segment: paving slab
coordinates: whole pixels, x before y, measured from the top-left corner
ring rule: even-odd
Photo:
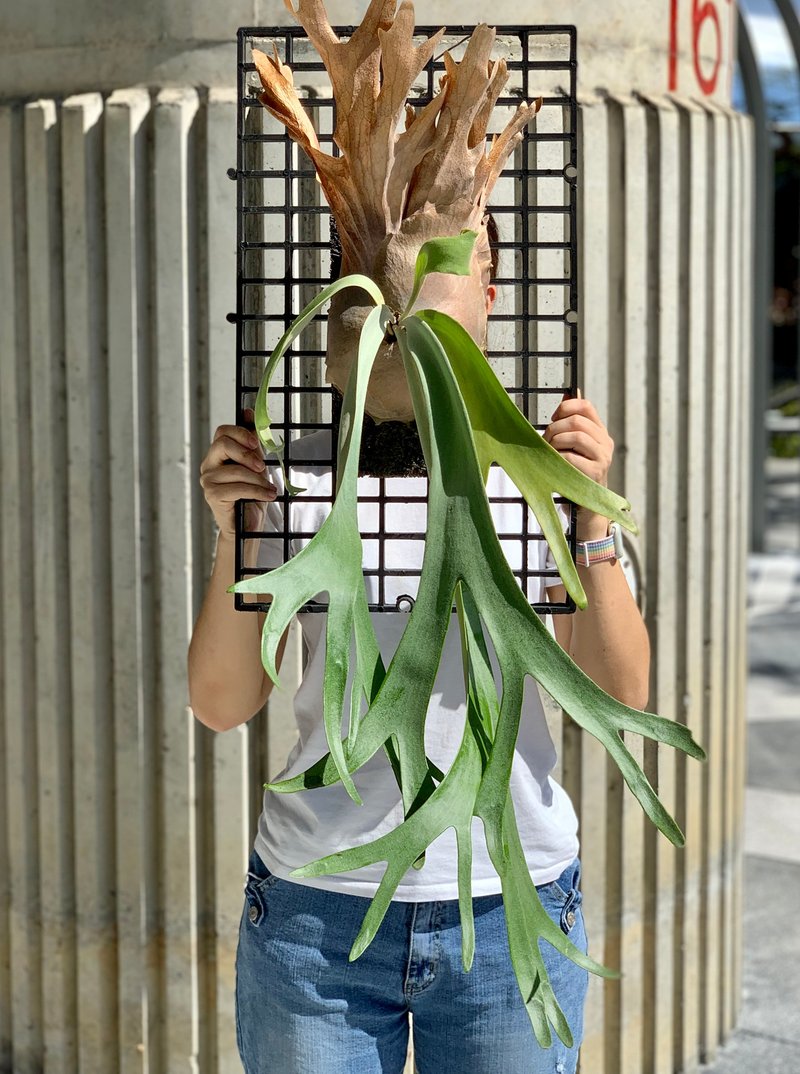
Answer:
[[[765,720],[757,723],[753,722],[748,726],[747,787],[792,793],[800,792],[800,714],[794,719]]]
[[[701,1067],[702,1074],[798,1074],[800,1070],[800,1046],[785,1042],[767,1039],[761,1036],[740,1032],[720,1051],[714,1065]]]
[[[800,1074],[800,598],[800,557],[751,557],[748,620],[749,663],[748,704],[748,761],[745,806],[744,911],[744,952],[742,1005],[737,1029],[712,1062],[701,1069],[706,1074]]]

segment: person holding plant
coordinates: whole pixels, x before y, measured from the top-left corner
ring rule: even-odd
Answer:
[[[315,165],[341,239],[341,279],[322,292],[287,331],[267,364],[250,428],[218,427],[201,467],[201,485],[220,532],[213,570],[188,653],[190,700],[197,719],[220,733],[246,722],[265,704],[277,677],[290,621],[297,613],[307,656],[294,704],[299,740],[267,789],[247,873],[236,966],[237,1042],[247,1074],[372,1074],[403,1071],[412,1013],[417,1074],[574,1073],[582,1035],[587,971],[609,973],[586,955],[576,814],[567,795],[551,776],[556,757],[534,678],[606,746],[648,814],[675,843],[682,837],[618,735],[632,729],[701,757],[687,730],[646,712],[650,657],[647,631],[608,536],[610,518],[634,530],[625,501],[606,487],[614,443],[592,402],[564,394],[541,438],[517,411],[483,356],[497,264],[487,198],[507,159],[542,103],[522,104],[486,148],[489,118],[507,76],[504,61],[490,60],[494,30],[477,26],[459,63],[445,52],[445,74],[432,101],[417,109],[406,101],[409,88],[433,55],[442,32],[417,45],[411,4],[374,0],[348,41],[337,40],[319,0],[300,0],[296,14],[327,67],[337,105],[337,158],[322,151],[284,62],[253,50],[265,107],[284,123]],[[271,431],[267,393],[272,370],[301,328],[329,298],[326,376],[341,398],[336,489],[331,469],[333,429],[293,440],[289,465]],[[401,570],[415,610],[369,613],[376,579],[362,574],[360,533],[375,529],[369,499],[375,472],[401,482],[402,530],[427,535],[425,542],[396,542],[387,571]],[[498,544],[497,533],[518,532],[520,491],[540,521],[539,558],[523,595]],[[263,533],[254,567],[275,569],[231,585],[234,575],[234,510],[246,499],[246,528]],[[552,497],[558,491],[577,504],[578,565],[571,562]],[[529,605],[564,600],[569,591],[581,610],[554,618],[555,642]],[[243,615],[234,610],[231,588],[270,603],[269,612]],[[275,534],[295,533],[287,563]],[[326,612],[305,612],[306,601],[323,598]]]
[[[572,1048],[557,1039],[550,1049],[538,1049],[515,985],[497,879],[476,825],[473,876],[476,958],[468,974],[463,970],[454,842],[446,833],[428,849],[426,864],[401,884],[373,944],[353,963],[347,958],[368,901],[381,881],[379,867],[298,883],[290,869],[335,848],[367,842],[402,822],[403,804],[385,758],[377,757],[358,772],[364,805],[355,808],[340,784],[295,796],[267,792],[250,865],[237,961],[237,1038],[247,1074],[265,1071],[401,1072],[408,1039],[408,1011],[413,1011],[416,1065],[419,1073],[575,1071],[588,973],[543,943],[543,954],[553,987],[574,1036]],[[234,571],[234,510],[237,499],[248,499],[248,529],[279,528],[276,500],[282,479],[279,467],[266,467],[255,435],[247,429],[230,425],[218,428],[201,468],[201,484],[219,530],[214,568],[188,653],[191,701],[196,717],[220,733],[243,723],[262,707],[274,687],[260,661],[260,640],[265,613],[237,614],[228,590]],[[576,945],[586,951],[581,899],[576,817],[567,796],[549,775],[556,758],[533,682],[529,685],[511,784],[526,855],[543,907]],[[647,632],[618,560],[610,559],[578,568],[589,606],[572,616],[553,616],[556,637],[574,661],[608,693],[636,709],[646,706],[650,655]],[[543,438],[582,473],[605,485],[613,455],[613,440],[591,401],[563,396]],[[281,775],[303,771],[325,751],[322,706],[324,615],[300,614],[309,659],[295,703],[300,738]],[[447,638],[427,723],[433,736],[432,759],[446,768],[458,745],[465,709],[447,698],[464,690],[456,628]],[[408,615],[377,612],[372,618],[387,664]],[[609,519],[579,509],[578,541],[605,538]],[[440,283],[436,307],[460,320],[465,312],[458,284],[447,290]],[[473,329],[482,342],[496,290],[485,275],[483,312]],[[565,601],[566,590],[559,582],[542,588],[550,600]]]

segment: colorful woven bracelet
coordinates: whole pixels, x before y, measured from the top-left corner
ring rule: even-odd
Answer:
[[[602,561],[621,559],[623,554],[622,536],[620,528],[612,522],[609,528],[609,534],[602,538],[591,541],[577,543],[577,564],[589,567]]]

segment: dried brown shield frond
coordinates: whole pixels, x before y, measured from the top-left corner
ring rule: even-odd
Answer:
[[[487,131],[492,111],[508,79],[506,61],[490,59],[496,31],[483,23],[475,28],[460,63],[445,52],[445,72],[433,100],[417,110],[406,102],[410,89],[435,52],[445,29],[419,44],[414,43],[414,8],[409,0],[372,0],[359,26],[348,40],[340,40],[332,29],[321,0],[299,0],[296,11],[287,0],[287,7],[302,25],[328,71],[337,111],[334,139],[342,155],[336,157],[323,151],[295,88],[291,70],[278,58],[253,49],[253,56],[263,88],[259,101],[280,121],[311,158],[336,222],[342,246],[342,274],[361,272],[374,279],[394,309],[403,309],[411,292],[415,260],[420,247],[428,239],[457,234],[466,227],[478,232],[471,277],[428,278],[415,306],[434,305],[447,288],[449,305],[463,311],[462,322],[479,342],[485,322],[484,286],[488,278],[490,259],[485,216],[487,199],[524,128],[541,106],[541,100],[521,105],[502,132],[487,143]],[[360,332],[371,305],[363,304],[356,290],[337,295],[330,308],[327,353],[327,380],[343,391],[355,356]],[[366,408],[376,420],[412,420],[413,412],[397,345],[385,342],[375,361]]]

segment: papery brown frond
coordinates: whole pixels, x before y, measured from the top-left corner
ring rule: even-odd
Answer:
[[[519,105],[514,115],[501,133],[492,139],[488,152],[476,169],[474,191],[475,196],[481,194],[485,197],[491,192],[501,173],[510,154],[523,137],[523,128],[531,121],[542,106],[542,97],[530,104]]]
[[[274,56],[270,56],[256,49],[252,49],[253,59],[263,87],[263,91],[258,98],[273,116],[284,124],[293,138],[307,149],[312,146],[319,149],[318,138],[310,119],[299,99],[294,86],[292,72],[289,66],[282,62],[277,52],[277,48],[273,44]]]
[[[495,36],[495,30],[481,23],[474,31],[467,45],[463,60],[458,64],[445,52],[446,78],[443,85],[444,101],[438,120],[434,145],[416,170],[411,187],[407,211],[409,216],[429,203],[444,208],[472,194],[475,171],[484,152],[483,144],[470,146],[470,131],[483,103],[489,86],[489,57]]]
[[[496,31],[483,23],[475,28],[460,63],[445,52],[445,71],[433,100],[417,109],[407,99],[415,82],[434,54],[445,30],[418,44],[414,41],[414,9],[410,0],[371,0],[360,25],[348,40],[340,40],[330,25],[322,0],[285,0],[286,6],[300,22],[328,71],[337,111],[334,139],[342,154],[336,157],[323,151],[294,87],[291,71],[279,58],[253,51],[263,91],[259,99],[311,157],[335,219],[342,249],[342,273],[363,272],[377,281],[395,308],[401,309],[411,290],[415,257],[423,242],[469,228],[476,230],[475,272],[482,280],[488,270],[489,250],[484,221],[487,199],[523,129],[542,104],[521,104],[503,131],[486,146],[490,117],[508,79],[506,61],[490,59]],[[328,334],[328,378],[342,389],[354,356],[355,331],[342,328],[347,320],[352,330],[362,314],[345,306],[355,299],[349,292],[332,306]],[[387,373],[383,400],[368,399],[369,412],[380,418],[410,416],[410,399],[400,400],[397,372],[398,358],[387,344],[375,365],[374,382]]]
[[[469,140],[470,147],[477,145],[485,139],[491,114],[500,95],[508,80],[507,65],[505,59],[501,59],[495,62],[490,62],[488,72],[488,82],[483,103],[476,115],[470,131]]]

